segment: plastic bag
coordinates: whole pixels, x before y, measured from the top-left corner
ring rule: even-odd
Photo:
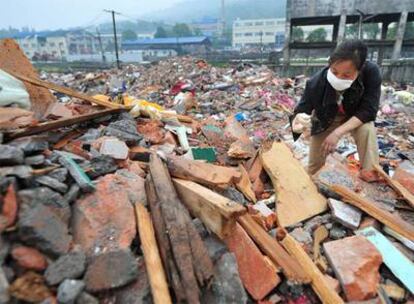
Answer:
[[[19,108],[28,109],[31,107],[30,98],[25,86],[21,81],[15,78],[11,75],[0,69],[0,107],[4,107],[9,106],[15,103]]]

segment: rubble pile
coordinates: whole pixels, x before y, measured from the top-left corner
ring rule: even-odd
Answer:
[[[371,303],[408,303],[414,300],[414,203],[413,166],[414,127],[409,89],[401,98],[385,86],[378,128],[382,165],[393,178],[377,167],[385,180],[369,184],[359,178],[356,149],[348,137],[344,139],[322,169],[313,178],[308,175],[303,166],[307,156],[307,137],[293,143],[288,126],[288,117],[304,89],[306,78],[282,79],[266,67],[240,65],[233,68],[216,68],[201,60],[185,57],[169,59],[148,67],[128,66],[123,69],[85,74],[42,74],[42,80],[25,79],[53,90],[57,99],[39,119],[14,119],[15,124],[2,128],[0,151],[0,303],[247,303],[337,303],[367,301]],[[14,108],[3,107],[5,117],[11,117]]]

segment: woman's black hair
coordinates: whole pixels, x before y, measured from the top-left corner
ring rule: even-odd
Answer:
[[[361,70],[366,60],[368,51],[367,45],[360,40],[348,40],[350,41],[345,41],[336,47],[336,48],[331,55],[329,60],[329,64],[337,63],[338,61],[351,60],[357,69],[357,70]]]

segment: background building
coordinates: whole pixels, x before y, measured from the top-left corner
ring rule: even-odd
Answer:
[[[305,55],[314,54],[327,57],[334,47],[339,43],[348,38],[347,33],[350,25],[356,28],[357,36],[352,38],[365,38],[371,52],[371,58],[377,58],[378,63],[382,63],[383,58],[389,58],[393,60],[400,58],[402,51],[409,55],[414,46],[414,39],[405,36],[407,23],[414,21],[414,0],[408,0],[311,0],[286,0],[286,44],[284,50],[284,62],[288,63],[292,53],[297,53],[301,56]],[[295,39],[296,28],[310,25],[315,26],[329,26],[333,29],[331,39],[320,41],[315,40],[309,41],[299,41]],[[371,37],[364,35],[363,30],[367,25],[376,27],[379,32]],[[393,29],[394,36],[388,35],[389,29]]]
[[[211,47],[211,42],[209,38],[204,36],[198,36],[194,37],[176,37],[164,38],[144,39],[140,39],[132,41],[126,41],[122,43],[122,50],[150,50],[155,51],[159,54],[164,57],[169,56],[174,56],[176,53],[181,54],[205,54],[209,52]]]
[[[250,48],[255,47],[276,48],[284,44],[285,26],[285,18],[279,18],[277,19],[256,19],[242,20],[238,19],[233,22],[233,27],[232,46],[235,48]]]

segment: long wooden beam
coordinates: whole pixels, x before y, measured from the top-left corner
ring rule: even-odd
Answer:
[[[89,102],[95,104],[103,106],[107,108],[114,109],[124,108],[124,106],[119,104],[113,103],[107,101],[99,100],[85,94],[80,93],[69,88],[58,85],[35,78],[26,76],[21,74],[7,70],[6,72],[22,81],[30,83],[34,85],[46,88],[69,96],[78,98]]]
[[[110,109],[106,110],[85,114],[74,117],[52,121],[44,122],[37,125],[12,132],[5,134],[6,139],[13,139],[25,136],[33,135],[52,130],[73,125],[79,123],[89,121],[96,118],[101,117],[112,114],[120,113],[125,109]]]
[[[412,241],[414,240],[414,226],[403,220],[399,217],[391,213],[380,208],[373,202],[365,198],[353,191],[343,186],[339,185],[331,185],[331,190],[342,196],[343,200],[348,203],[360,209],[395,231],[401,235]]]
[[[236,219],[239,215],[246,213],[246,209],[237,203],[202,186],[191,181],[177,179],[173,179],[174,185],[182,202],[183,202],[193,215],[201,219],[208,229],[215,233],[219,238],[223,239],[235,229]]]

